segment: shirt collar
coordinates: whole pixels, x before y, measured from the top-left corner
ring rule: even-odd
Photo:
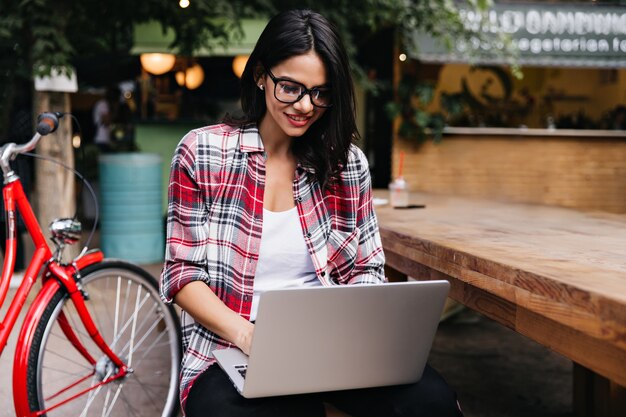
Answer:
[[[256,124],[250,124],[248,125],[242,126],[240,136],[240,151],[248,153],[260,152],[264,152],[264,148],[263,144],[258,128]],[[315,169],[312,167],[303,166],[301,163],[298,163],[297,168],[311,174],[315,174]]]
[[[250,124],[241,127],[240,138],[240,152],[264,152],[264,147],[256,124]]]
[[[297,169],[311,174],[315,174],[315,169],[312,167],[303,166],[300,162],[298,162],[297,167]]]

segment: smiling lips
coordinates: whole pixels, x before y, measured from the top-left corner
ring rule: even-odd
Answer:
[[[284,113],[291,124],[296,127],[301,127],[305,126],[312,117],[310,116],[297,115]]]

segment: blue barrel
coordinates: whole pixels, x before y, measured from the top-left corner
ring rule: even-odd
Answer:
[[[102,154],[99,159],[99,177],[101,202],[100,245],[106,257],[122,259],[138,263],[151,263],[163,261],[164,252],[164,235],[162,197],[162,183],[161,179],[162,161],[158,154],[144,153]]]

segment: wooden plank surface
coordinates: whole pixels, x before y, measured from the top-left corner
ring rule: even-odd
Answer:
[[[449,278],[452,284],[451,296],[472,308],[545,345],[617,383],[626,387],[626,215],[580,212],[567,209],[422,194],[412,194],[412,203],[427,205],[425,209],[394,209],[388,206],[376,206],[388,266],[418,279]],[[386,191],[377,191],[376,196],[386,198]]]

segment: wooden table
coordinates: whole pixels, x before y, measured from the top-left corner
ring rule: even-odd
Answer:
[[[626,416],[626,270],[626,215],[581,212],[559,208],[420,194],[412,194],[411,203],[425,204],[427,208],[407,209],[394,209],[387,205],[376,206],[390,278],[446,279],[451,282],[451,297],[477,311],[571,359],[574,363],[574,406],[577,416]],[[375,196],[386,198],[387,192],[378,190]]]

